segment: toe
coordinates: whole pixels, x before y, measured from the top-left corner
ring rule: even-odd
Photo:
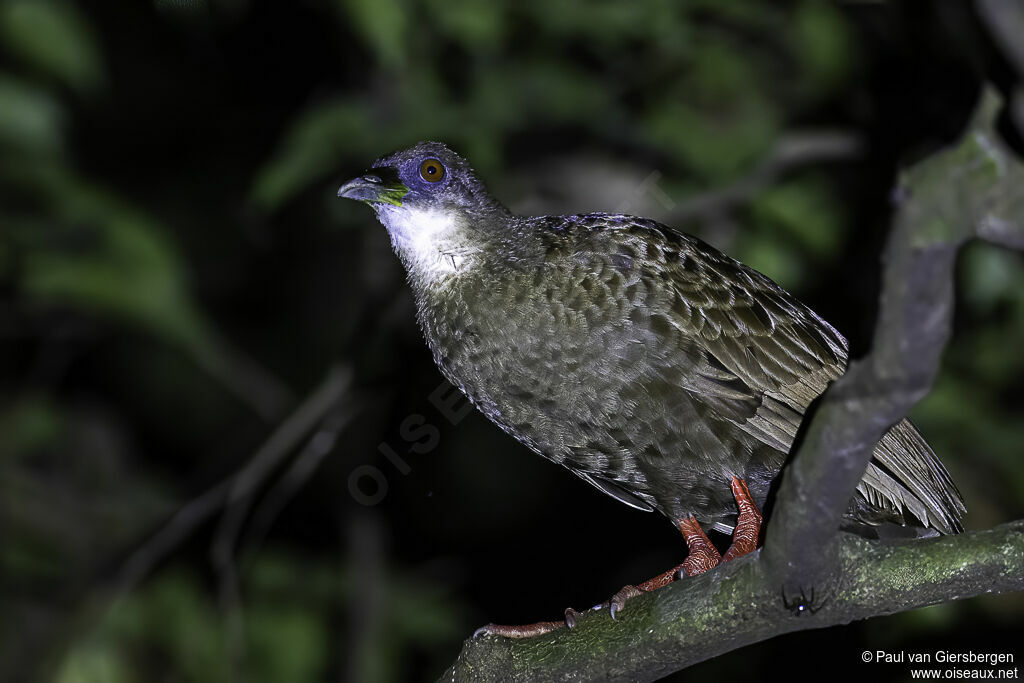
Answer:
[[[530,638],[563,628],[567,625],[567,621],[550,621],[524,625],[508,625],[488,624],[479,628],[474,632],[473,637],[486,636],[500,636],[510,638]]]
[[[616,620],[616,615],[622,611],[625,605],[626,601],[640,595],[642,592],[636,586],[628,585],[619,590],[609,601],[609,611],[613,620]]]
[[[487,624],[475,630],[472,637],[475,638],[488,635],[492,635],[492,628],[497,625],[491,624]]]
[[[687,576],[696,576],[704,573],[716,567],[720,562],[720,555],[703,552],[693,552],[684,560],[683,569]]]

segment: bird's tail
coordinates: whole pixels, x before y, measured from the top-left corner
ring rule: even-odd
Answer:
[[[947,471],[912,423],[905,419],[889,430],[875,448],[872,459],[851,501],[850,515],[860,522],[875,525],[891,522],[909,526],[924,526],[945,534],[958,533],[963,530],[962,517],[966,511],[961,495]]]

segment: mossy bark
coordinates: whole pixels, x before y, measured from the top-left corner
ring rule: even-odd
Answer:
[[[614,622],[606,611],[591,611],[582,616],[573,630],[563,629],[536,638],[518,640],[489,636],[467,640],[455,664],[438,680],[456,683],[500,681],[542,683],[561,681],[651,681],[714,656],[791,631],[825,627],[985,593],[998,593],[1024,589],[1024,524],[1023,520],[985,531],[922,540],[895,542],[868,541],[849,534],[841,534],[836,545],[836,563],[823,582],[833,587],[804,596],[783,596],[778,583],[767,574],[758,554],[739,559],[706,574],[679,582],[631,600]]]

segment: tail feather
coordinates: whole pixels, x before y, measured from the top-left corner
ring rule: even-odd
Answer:
[[[873,459],[856,490],[868,506],[853,504],[853,514],[864,522],[897,521],[903,524],[918,524],[935,529],[944,534],[958,533],[963,530],[962,518],[966,510],[960,493],[942,464],[917,430],[908,420],[903,420],[887,432],[875,449]],[[870,519],[863,513],[872,508]]]

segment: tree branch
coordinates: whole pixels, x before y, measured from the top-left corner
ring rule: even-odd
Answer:
[[[869,541],[837,531],[842,514],[869,461],[876,442],[931,388],[948,338],[953,304],[952,276],[957,250],[971,236],[1019,248],[1024,242],[1024,167],[1004,148],[993,128],[998,96],[986,91],[973,121],[959,143],[911,168],[902,178],[893,233],[887,244],[880,311],[872,350],[826,392],[783,479],[763,551],[634,599],[617,622],[603,612],[584,615],[573,630],[563,629],[536,638],[515,640],[491,636],[467,640],[458,658],[440,681],[567,681],[572,680],[649,681],[725,652],[790,631],[829,626],[989,592],[1024,590],[1024,519],[987,531],[903,543]]]
[[[783,477],[765,544],[765,561],[787,590],[800,590],[799,585],[814,585],[832,561],[827,550],[849,499],[868,465],[875,445],[890,427],[902,420],[933,385],[950,332],[953,309],[953,271],[957,251],[966,240],[975,235],[1012,245],[1024,232],[1024,169],[1002,145],[992,127],[998,105],[996,94],[987,91],[966,133],[957,145],[926,160],[905,173],[896,194],[899,207],[885,253],[880,311],[871,354],[851,365],[824,395],[804,439]]]
[[[765,565],[756,554],[722,565],[716,570],[634,598],[615,622],[603,611],[584,614],[573,630],[563,629],[536,638],[519,640],[490,636],[466,640],[458,659],[437,683],[497,681],[543,683],[562,681],[651,681],[719,654],[787,632],[824,627],[985,593],[999,593],[1024,589],[1024,519],[986,531],[900,543],[869,541],[850,534],[841,533],[832,570],[840,582],[840,590],[829,600],[817,606],[807,595],[806,610],[786,608],[777,583],[764,571]]]

